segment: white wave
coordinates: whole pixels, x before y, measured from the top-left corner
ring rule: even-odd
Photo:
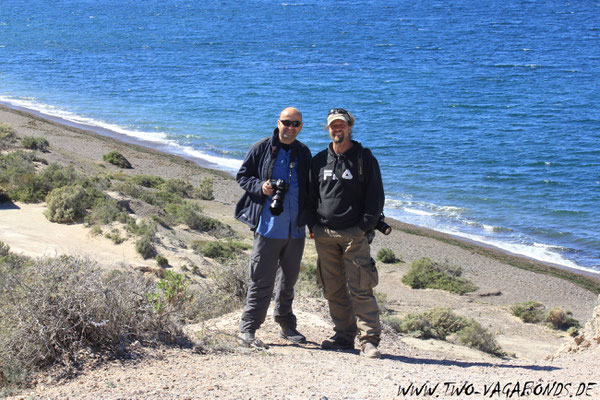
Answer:
[[[486,231],[490,232],[494,232],[496,231],[496,227],[490,225],[482,224],[483,229]]]
[[[37,112],[43,116],[55,118],[64,121],[75,124],[83,128],[92,129],[98,128],[125,136],[152,143],[162,145],[164,151],[180,155],[193,157],[198,159],[202,159],[231,171],[237,171],[241,165],[242,161],[240,160],[212,155],[206,153],[188,146],[183,146],[172,140],[168,139],[167,135],[163,132],[143,131],[128,129],[118,125],[86,117],[81,116],[54,106],[37,102],[35,98],[13,98],[4,96],[0,96],[0,102],[9,105],[31,111]]]
[[[423,216],[432,216],[436,214],[427,211],[411,208],[405,207],[402,209],[408,213]]]
[[[550,246],[539,243],[533,245],[505,242],[482,236],[461,232],[453,229],[441,228],[437,227],[436,230],[456,236],[468,239],[473,241],[490,245],[517,255],[521,255],[530,258],[541,261],[574,269],[587,272],[595,273],[600,275],[600,271],[596,271],[590,268],[582,267],[575,263],[565,258],[555,251],[559,249],[555,246]]]
[[[461,213],[465,211],[465,209],[460,207],[452,206],[440,206],[437,208],[441,211],[448,212]]]

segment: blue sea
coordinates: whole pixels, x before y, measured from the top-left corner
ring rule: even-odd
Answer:
[[[288,2],[260,0],[212,1],[0,0],[0,102],[96,129],[108,129],[127,139],[143,140],[150,146],[210,163],[213,167],[235,172],[251,143],[271,134],[280,110],[293,105],[303,112],[305,126],[299,136],[315,154],[330,142],[324,127],[328,108],[344,107],[358,119],[353,134],[379,158],[386,192],[386,216],[496,246],[508,251],[565,266],[600,272],[600,2],[555,0],[407,1],[333,0]]]

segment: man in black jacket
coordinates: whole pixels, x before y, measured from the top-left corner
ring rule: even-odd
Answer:
[[[254,232],[253,248],[249,261],[250,281],[245,307],[240,322],[241,342],[249,346],[263,346],[262,342],[255,338],[255,332],[265,320],[276,278],[277,282],[274,316],[275,320],[280,326],[280,337],[296,343],[305,342],[305,337],[296,330],[296,318],[292,310],[295,284],[299,274],[300,263],[304,247],[309,168],[311,159],[310,150],[296,138],[302,128],[302,115],[297,109],[290,107],[282,111],[272,136],[255,143],[246,156],[236,178],[239,185],[246,191],[236,206],[235,218],[249,225]]]
[[[371,257],[367,234],[373,231],[383,210],[384,194],[379,165],[374,156],[358,142],[351,139],[354,117],[344,109],[332,109],[327,116],[327,126],[332,140],[327,149],[317,154],[313,159],[311,170],[311,201],[316,221],[312,229],[318,255],[318,275],[323,286],[324,296],[328,301],[335,332],[334,336],[322,342],[321,347],[325,349],[353,349],[357,332],[361,347],[361,355],[371,358],[380,358],[379,345],[381,330],[378,307],[373,291],[378,282],[378,275],[374,261]]]

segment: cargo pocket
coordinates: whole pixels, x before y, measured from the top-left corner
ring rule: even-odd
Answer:
[[[378,282],[378,272],[376,266],[375,261],[372,257],[368,263],[360,266],[360,280],[359,284],[360,290],[369,290],[377,286]]]

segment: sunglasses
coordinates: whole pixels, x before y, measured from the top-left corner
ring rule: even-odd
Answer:
[[[329,110],[328,115],[337,114],[344,114],[349,115],[348,111],[342,108],[333,108]]]
[[[289,127],[291,126],[296,128],[301,127],[299,126],[303,124],[302,123],[301,121],[283,120],[279,120],[284,126]]]

